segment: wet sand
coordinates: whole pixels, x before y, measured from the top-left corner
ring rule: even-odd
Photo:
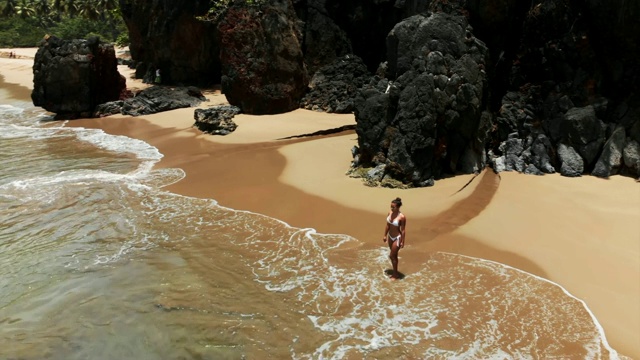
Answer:
[[[122,116],[72,121],[68,125],[102,129],[106,132],[141,139],[158,148],[165,155],[158,167],[179,167],[185,171],[187,178],[166,188],[170,191],[188,196],[214,198],[223,206],[265,214],[282,220],[295,227],[311,227],[322,233],[343,233],[356,237],[366,246],[383,246],[384,218],[391,200],[397,196],[403,199],[408,231],[407,246],[400,254],[400,270],[408,274],[419,269],[430,252],[445,251],[497,261],[551,280],[586,302],[604,328],[609,344],[621,354],[640,360],[640,185],[633,179],[615,176],[607,180],[592,177],[566,178],[556,175],[536,176],[486,171],[477,176],[463,175],[437,181],[434,187],[406,190],[365,187],[360,180],[345,176],[351,160],[350,148],[358,142],[354,131],[346,131],[335,135],[296,138],[292,137],[356,123],[353,115],[331,115],[302,110],[271,116],[241,115],[233,119],[239,126],[235,132],[225,137],[206,135],[193,128],[193,108],[173,111],[136,118]],[[0,59],[0,85],[16,97],[23,97],[32,86],[31,59]],[[205,107],[226,102],[225,96],[213,89],[204,93],[209,100],[199,107]],[[139,88],[145,85],[130,78],[131,70],[119,66],[130,87]]]

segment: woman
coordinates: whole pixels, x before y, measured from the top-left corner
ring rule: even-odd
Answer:
[[[398,197],[391,202],[390,207],[390,211],[387,217],[383,241],[388,243],[390,249],[390,253],[389,257],[392,263],[393,271],[389,278],[396,280],[400,278],[397,268],[398,268],[398,253],[399,249],[404,247],[406,236],[406,216],[400,212],[400,208],[402,205],[402,200]]]

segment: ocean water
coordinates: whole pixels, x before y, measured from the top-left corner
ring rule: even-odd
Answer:
[[[125,137],[108,135],[99,130],[64,127],[27,101],[5,101],[0,110],[0,359],[498,359],[614,359],[619,357],[605,339],[603,330],[585,303],[552,282],[498,263],[447,253],[431,253],[420,271],[394,283],[382,275],[389,266],[386,247],[366,248],[360,240],[341,234],[321,234],[310,228],[294,228],[279,220],[259,214],[220,207],[214,199],[191,198],[167,192],[162,188],[183,178],[182,169],[153,169],[163,154],[146,143]]]

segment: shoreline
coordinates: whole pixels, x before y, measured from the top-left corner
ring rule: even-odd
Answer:
[[[188,126],[169,127],[157,125],[166,121],[151,117],[137,120],[136,129],[123,118],[124,128],[115,123],[100,123],[100,119],[76,120],[69,125],[99,128],[111,134],[131,136],[146,141],[159,149],[165,156],[156,167],[179,167],[185,171],[186,178],[164,189],[185,196],[213,198],[222,206],[264,214],[300,228],[310,227],[321,233],[343,233],[359,239],[365,247],[379,246],[387,203],[396,196],[404,198],[403,210],[409,217],[407,248],[400,252],[400,269],[407,273],[417,272],[430,251],[448,252],[501,263],[555,283],[587,305],[605,331],[609,344],[622,354],[638,358],[634,335],[640,311],[634,311],[634,305],[640,297],[640,291],[632,279],[638,279],[638,261],[628,254],[639,254],[638,243],[634,244],[633,225],[640,213],[627,207],[633,207],[633,197],[627,197],[628,204],[615,211],[627,215],[621,220],[607,220],[623,228],[620,232],[622,244],[616,243],[606,246],[606,232],[593,227],[590,221],[600,215],[598,208],[586,209],[589,199],[601,203],[604,208],[615,207],[614,201],[607,201],[607,194],[617,192],[620,201],[625,189],[639,189],[634,179],[617,177],[607,180],[586,176],[582,180],[550,175],[541,177],[511,173],[496,174],[487,169],[470,182],[472,175],[440,180],[431,188],[400,190],[367,187],[359,180],[344,175],[348,162],[338,163],[330,150],[339,151],[339,144],[352,141],[356,134],[334,135],[330,137],[246,143],[234,139],[221,143]],[[528,187],[550,190],[544,195],[548,199],[515,216],[514,224],[496,233],[495,224],[513,211],[511,201],[534,204],[533,200],[519,190]],[[583,249],[579,241],[568,239],[574,225],[556,223],[573,211],[585,213],[586,220],[572,219],[579,222],[589,246]],[[322,154],[321,164],[336,166],[329,171],[295,156]],[[528,220],[533,214],[545,214],[539,221],[554,224],[546,231],[533,231],[539,225]],[[554,198],[576,201],[572,207],[558,206]],[[578,197],[597,188],[592,196],[582,200]],[[337,174],[334,184],[326,183],[327,178]],[[587,232],[602,233],[601,241]],[[225,170],[227,163],[234,163],[233,169]],[[595,270],[603,273],[592,280]],[[527,234],[517,235],[522,226]],[[343,161],[350,156],[346,147]],[[599,264],[593,269],[589,263]],[[324,170],[324,176],[316,175]]]
[[[225,137],[203,134],[193,127],[193,107],[135,118],[118,115],[105,118],[68,121],[67,126],[98,128],[110,134],[126,136],[142,140],[156,147],[164,156],[156,168],[178,167],[185,171],[186,177],[164,189],[182,195],[215,199],[222,206],[259,213],[282,220],[295,227],[311,227],[322,233],[342,233],[358,238],[364,246],[380,246],[388,203],[398,195],[405,204],[401,210],[408,216],[407,248],[400,252],[400,269],[408,274],[418,269],[429,252],[442,251],[499,262],[553,282],[587,304],[605,330],[609,344],[621,354],[639,359],[640,304],[640,228],[635,224],[640,217],[640,188],[634,179],[615,176],[608,180],[586,176],[576,179],[553,175],[537,176],[512,173],[495,174],[488,169],[477,176],[463,175],[437,181],[434,187],[403,190],[367,187],[358,179],[349,178],[345,174],[351,160],[350,148],[358,142],[354,130],[332,135],[284,140],[278,139],[356,123],[353,115],[337,115],[298,110],[285,114],[262,116],[240,115],[233,119],[240,125],[235,132]],[[22,98],[32,85],[32,59],[7,59],[1,58],[0,85],[15,98]],[[209,101],[202,103],[201,107],[226,103],[225,96],[214,90],[204,92]],[[127,88],[139,88],[145,85],[122,72],[130,69],[118,67],[127,80]]]

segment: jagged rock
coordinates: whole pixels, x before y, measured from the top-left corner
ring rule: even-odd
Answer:
[[[122,109],[124,102],[123,100],[115,100],[117,101],[106,102],[108,103],[99,104],[94,111],[93,117],[104,117],[122,113]]]
[[[532,164],[530,164],[525,168],[524,173],[530,175],[543,175],[544,173],[534,165]]]
[[[542,112],[543,118],[542,122],[543,124],[543,128],[551,140],[555,143],[559,142],[562,139],[563,135],[561,126],[564,119],[564,115],[569,109],[574,108],[574,104],[566,94],[559,94],[551,93],[544,101]]]
[[[503,153],[502,160],[500,162],[502,170],[494,169],[498,172],[503,171],[515,171],[522,172],[525,170],[525,166],[524,162],[521,157],[524,150],[524,140],[517,138],[517,133],[513,133],[508,140],[504,142],[499,146],[499,150]]]
[[[297,18],[290,0],[279,0],[256,6],[234,3],[227,11],[218,26],[221,44],[220,56],[223,74],[221,81],[222,91],[231,105],[238,106],[245,114],[273,114],[287,112],[298,108],[301,99],[307,88],[308,78],[300,43],[301,36],[297,24]]]
[[[322,111],[330,113],[351,113],[354,109],[354,99],[357,93],[365,83],[370,81],[371,75],[360,58],[354,55],[347,55],[338,59],[333,63],[322,68],[316,72],[309,84],[309,90],[303,98],[301,102],[300,107],[311,110]]]
[[[620,167],[621,166],[622,154],[624,147],[626,137],[626,133],[623,126],[618,126],[604,145],[602,153],[595,166],[592,175],[605,178],[617,174]]]
[[[499,141],[503,141],[507,138],[512,137],[516,137],[525,138],[530,135],[532,131],[538,132],[540,131],[535,129],[536,116],[534,106],[527,102],[530,95],[528,92],[519,92],[511,91],[506,93],[502,100],[501,106],[498,111],[495,121],[496,127],[494,134]]]
[[[194,87],[181,87],[173,88],[161,86],[153,86],[143,90],[134,97],[124,101],[122,113],[126,115],[137,116],[149,114],[181,108],[198,106],[203,101],[207,100],[198,88]]]
[[[485,108],[486,75],[483,70],[487,50],[483,43],[474,37],[464,17],[437,13],[429,16],[415,15],[399,23],[388,36],[387,48],[388,56],[387,78],[365,86],[356,99],[356,129],[362,166],[385,164],[387,174],[404,183],[419,186],[429,179],[441,177],[448,173],[484,167],[484,143],[491,125],[489,116],[482,116]],[[474,166],[468,163],[474,157],[479,163]],[[469,157],[469,150],[476,155]]]
[[[529,135],[524,139],[519,138],[517,131],[510,134],[508,139],[500,144],[498,148],[503,155],[497,159],[492,160],[493,167],[496,172],[507,171],[515,171],[533,174],[544,173],[555,173],[555,167],[551,164],[552,158],[549,153],[555,152],[550,141],[544,133],[533,133]]]
[[[209,134],[220,135],[227,135],[234,131],[237,127],[237,124],[231,119],[242,111],[238,107],[229,105],[223,105],[204,109],[197,109],[194,111],[195,127],[204,132]]]
[[[71,119],[90,116],[98,104],[119,99],[126,87],[126,79],[117,72],[117,62],[113,45],[101,42],[99,38],[67,40],[63,40],[51,35],[42,41],[35,56],[33,68],[34,78],[34,87],[31,96],[34,104],[56,114],[56,119]]]
[[[491,160],[491,164],[495,172],[498,173],[505,171],[506,171],[506,166],[505,162],[506,160],[504,156],[499,156],[501,157],[490,158]]]
[[[554,150],[551,143],[545,134],[538,134],[534,137],[530,137],[532,140],[530,147],[530,153],[528,161],[529,162],[545,173],[555,173],[555,169],[551,163],[551,157],[549,154],[553,152]]]
[[[359,154],[359,150],[358,146],[354,145],[351,150],[352,157],[354,157],[358,155]]]
[[[351,149],[351,152],[353,160],[352,160],[351,164],[351,168],[355,168],[359,166],[360,164],[359,148],[358,147],[354,145]]]
[[[430,187],[435,185],[435,181],[434,178],[430,178],[423,181],[418,184],[419,187]]]
[[[578,151],[584,160],[587,167],[593,166],[602,146],[605,140],[605,126],[603,122],[596,117],[595,111],[592,106],[579,108],[573,108],[566,112],[562,125],[563,139],[564,143],[571,146]]]
[[[384,176],[385,166],[381,164],[373,168],[367,172],[367,178],[373,181],[381,181]]]
[[[623,150],[623,161],[626,168],[628,172],[632,175],[637,177],[640,176],[640,144],[634,140],[629,140]]]
[[[584,163],[577,151],[570,146],[560,143],[557,148],[559,161],[560,161],[560,174],[564,176],[571,177],[576,177],[581,176],[584,170]]]
[[[506,141],[501,144],[499,148],[502,153],[506,155],[511,155],[520,156],[524,150],[524,140],[519,138],[517,133],[511,133]]]
[[[141,91],[131,98],[126,99],[122,101],[107,103],[98,107],[93,115],[95,117],[101,117],[111,115],[117,113],[134,116],[146,115],[176,109],[197,106],[203,101],[208,101],[197,87],[179,87],[175,88],[160,86],[152,86]]]

